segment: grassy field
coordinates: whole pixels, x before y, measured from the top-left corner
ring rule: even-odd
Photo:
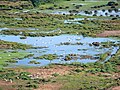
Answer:
[[[102,89],[103,90],[103,89],[111,87],[111,85],[115,84],[115,81],[111,79],[105,79],[107,78],[100,76],[102,77],[98,76],[93,75],[95,76],[93,76],[89,74],[82,72],[78,74],[68,75],[58,78],[58,81],[65,84],[63,86],[60,90],[91,90]]]
[[[114,10],[109,6],[107,6],[99,8],[90,8],[93,6],[98,6],[102,5],[107,4],[109,0],[103,1],[92,2],[88,1],[84,1],[74,0],[76,1],[70,0],[72,1],[63,1],[65,2],[60,1],[53,3],[55,4],[48,3],[39,6],[39,8],[32,9],[28,9],[30,11],[25,12],[27,9],[19,10],[15,9],[8,11],[10,10],[3,12],[5,11],[0,11],[0,22],[1,20],[0,27],[3,28],[5,27],[9,29],[7,30],[0,31],[1,34],[14,35],[34,36],[51,36],[63,34],[76,34],[81,35],[81,34],[89,36],[96,36],[97,33],[100,33],[106,30],[118,30],[120,29],[119,22],[120,24],[120,20],[119,17],[115,17],[111,16],[112,17],[106,16],[107,17],[101,16],[91,16],[73,15],[57,15],[51,14],[48,12],[55,11],[68,11],[72,10],[81,11],[98,10],[96,9],[103,10],[108,10],[106,9]],[[81,24],[74,24],[64,23],[65,20],[73,20],[77,18],[82,18],[85,20],[79,21],[77,21]],[[75,8],[75,6],[82,4],[86,4],[84,5],[78,9]],[[94,18],[96,20],[87,20],[90,18]],[[118,9],[119,9],[119,5],[115,7]],[[54,10],[50,10],[49,8],[54,8]],[[58,9],[61,7],[63,9]],[[54,32],[49,32],[49,31],[53,31]],[[64,7],[68,7],[67,9]],[[20,33],[21,31],[22,33],[22,34]],[[56,5],[57,3],[57,7]],[[75,5],[73,5],[74,3]],[[9,30],[10,28],[10,32]],[[113,19],[115,20],[112,20]],[[33,30],[34,29],[36,30]]]
[[[79,10],[93,10],[90,8],[94,5],[99,5],[108,4],[106,3],[110,0],[105,0],[107,1],[103,0],[105,1],[92,2],[88,0],[88,1],[72,0],[70,1],[63,1],[65,2],[60,1],[56,2],[53,4],[49,4],[41,5],[38,7],[43,8],[53,7],[54,5],[54,4],[58,6],[57,8],[56,6],[56,9],[61,6],[62,7],[64,8],[68,6],[70,8],[68,9],[64,9],[67,10],[75,9],[75,6],[76,5],[84,5],[81,7],[80,8]],[[75,5],[74,5],[74,4],[75,4]]]

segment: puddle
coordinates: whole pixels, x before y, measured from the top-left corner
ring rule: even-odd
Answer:
[[[16,42],[22,43],[24,44],[28,44],[32,45],[36,47],[48,47],[46,48],[30,49],[26,50],[26,52],[33,53],[34,55],[34,56],[29,58],[26,58],[22,60],[20,60],[14,65],[19,65],[19,66],[23,65],[28,66],[40,66],[47,65],[51,63],[66,63],[77,62],[86,63],[91,62],[95,62],[99,59],[89,59],[91,58],[80,59],[68,61],[63,60],[59,58],[60,59],[53,60],[50,62],[49,60],[41,59],[35,59],[38,62],[42,63],[40,64],[29,64],[28,65],[29,61],[34,60],[34,58],[32,57],[37,57],[45,54],[57,54],[59,56],[65,56],[69,54],[74,54],[85,55],[83,56],[87,55],[91,56],[96,57],[96,55],[99,55],[109,51],[112,52],[116,52],[117,49],[119,49],[115,47],[103,48],[92,46],[89,45],[90,43],[95,42],[100,42],[98,43],[103,42],[112,41],[117,42],[117,40],[109,38],[101,38],[85,37],[77,35],[64,35],[49,37],[28,37],[24,40],[25,39],[20,39],[20,36],[5,35],[1,35],[0,38],[2,40]],[[73,44],[67,45],[59,45],[57,44],[64,43],[67,42],[75,43],[79,42],[84,44],[77,44],[71,45]]]
[[[39,33],[53,33],[57,32],[61,33],[61,29],[59,28],[56,29],[51,31],[42,31]],[[32,33],[34,33],[33,31]]]
[[[0,28],[0,31],[5,30],[39,30],[39,28],[8,28],[4,27],[6,28]]]
[[[15,20],[24,20],[21,18],[15,18]]]
[[[64,20],[64,23],[67,24],[81,24],[83,23],[78,22],[84,20],[86,18],[76,18],[72,20]],[[87,18],[87,20],[93,20],[97,18],[95,18]]]
[[[0,31],[5,30],[9,30],[9,28],[5,28],[7,27],[3,28],[0,28]]]
[[[72,13],[73,15],[77,14],[78,15],[91,16],[93,16],[95,13],[97,16],[112,16],[110,15],[117,16],[117,14],[120,18],[120,10],[118,8],[118,12],[116,12],[113,10],[111,11],[107,10],[103,11],[101,10],[91,11],[87,11],[92,13],[88,14],[86,14],[85,11],[80,11],[76,13]],[[56,11],[50,14],[62,14],[63,15],[64,14],[69,15],[67,14],[72,14],[68,11]],[[107,14],[108,15],[106,15],[106,14]]]
[[[120,11],[116,12],[113,10],[110,12],[108,10],[102,11],[103,10],[98,10],[95,12],[96,11],[91,11],[91,13],[89,14],[87,14],[83,11],[79,12],[78,15],[93,16],[95,14],[98,16],[112,16],[110,15],[116,16],[117,14],[120,18]],[[106,14],[107,14],[108,15],[106,15]]]
[[[31,10],[24,10],[23,13],[27,13]]]

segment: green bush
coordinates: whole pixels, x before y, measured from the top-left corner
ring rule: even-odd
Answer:
[[[80,73],[78,72],[82,72],[82,70],[78,69],[76,69],[75,72]]]
[[[54,74],[51,75],[55,77],[56,77],[60,75],[58,73],[54,73]]]

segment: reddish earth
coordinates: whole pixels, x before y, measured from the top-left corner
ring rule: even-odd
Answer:
[[[39,77],[46,78],[54,77],[53,74],[56,73],[60,75],[63,75],[68,74],[74,69],[76,68],[72,66],[67,66],[55,65],[55,66],[47,68],[33,68],[25,70],[25,71],[30,72],[33,76],[33,78]],[[62,86],[62,84],[58,83],[47,83],[45,84],[40,84],[39,88],[40,86],[40,88],[34,90],[59,90]]]
[[[118,86],[113,88],[111,89],[113,90],[120,90],[120,86]]]
[[[13,48],[9,45],[6,45],[2,44],[1,46],[0,44],[0,49],[8,49]]]
[[[6,81],[4,81],[0,80],[0,87],[4,88],[4,90],[15,90],[17,89],[13,89],[11,86],[16,84],[12,82],[13,83]],[[0,90],[1,90],[1,89],[0,88]]]
[[[10,86],[8,85],[13,85],[15,84],[7,81],[4,81],[0,80],[0,86],[5,85]]]
[[[116,87],[112,87],[106,90],[120,90],[120,86],[114,86]]]
[[[103,33],[97,34],[98,37],[102,37],[113,36],[119,36],[120,34],[120,30],[117,30],[113,31],[104,31]]]
[[[55,83],[48,83],[50,84],[44,84],[39,86],[40,88],[34,90],[60,90],[60,89],[62,85],[63,84]]]
[[[47,68],[41,67],[43,68],[33,68],[25,70],[25,71],[30,72],[33,76],[34,77],[48,78],[49,78],[54,76],[52,75],[56,73],[60,75],[64,75],[70,73],[71,70],[75,69],[75,68],[71,66],[72,67],[68,66],[54,65],[56,66],[52,66],[55,68],[49,67],[51,68]]]
[[[57,65],[53,65],[55,66],[48,67],[44,68],[46,67],[35,68],[21,69],[19,70],[19,68],[14,70],[16,70],[18,71],[18,70],[21,71],[26,71],[31,73],[33,78],[38,78],[36,77],[40,78],[38,77],[43,78],[47,78],[54,77],[53,74],[56,73],[60,75],[65,75],[70,73],[77,68],[73,66],[67,66]],[[63,85],[65,83],[62,84],[58,82],[51,83],[50,81],[50,83],[46,83],[40,84],[38,89],[34,89],[37,90],[60,90],[60,89]],[[0,81],[0,87],[1,85],[4,89],[5,90],[16,90],[14,89],[10,89],[12,88],[11,86],[16,84],[14,83],[4,81]],[[113,78],[115,79],[120,77],[120,73],[115,73],[111,74],[105,73],[101,73],[103,76],[103,74],[109,76],[105,78]],[[120,86],[115,86],[117,87],[112,87],[109,89],[107,90],[120,90]],[[88,75],[92,75],[94,74],[90,74]],[[119,66],[118,68],[120,68]]]

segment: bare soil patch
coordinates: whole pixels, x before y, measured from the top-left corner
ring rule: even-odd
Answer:
[[[113,88],[111,89],[113,90],[120,90],[120,86],[118,86]]]
[[[25,71],[30,72],[33,76],[33,78],[38,78],[36,77],[41,78],[48,78],[55,77],[52,75],[56,73],[60,75],[65,75],[70,73],[71,71],[75,69],[75,67],[71,66],[66,66],[58,65],[54,65],[54,66],[46,68],[45,67],[35,68],[25,69]],[[62,86],[62,84],[55,82],[54,83],[50,83],[40,84],[39,86],[40,88],[34,90],[59,90]]]
[[[62,85],[63,84],[55,83],[49,83],[47,84],[43,84],[39,86],[40,88],[34,90],[60,90],[60,89]]]
[[[13,48],[9,45],[0,45],[0,49],[8,49]]]
[[[70,73],[71,70],[76,69],[74,67],[70,66],[69,66],[55,65],[55,66],[47,68],[42,67],[40,68],[33,68],[27,69],[24,71],[30,72],[33,76],[34,77],[48,78],[52,77],[54,76],[52,75],[56,73],[60,75],[64,75]]]
[[[112,87],[106,90],[120,90],[120,86],[114,86],[116,87]]]
[[[7,81],[4,81],[0,80],[0,86],[5,85],[10,86],[8,85],[13,85],[15,84]]]
[[[2,89],[5,90],[17,90],[13,88],[11,86],[16,84],[12,82],[13,83],[6,81],[0,80],[0,87],[4,88]]]
[[[119,36],[120,34],[120,30],[117,30],[113,31],[105,31],[99,34],[97,34],[98,37],[102,37],[115,36]]]

